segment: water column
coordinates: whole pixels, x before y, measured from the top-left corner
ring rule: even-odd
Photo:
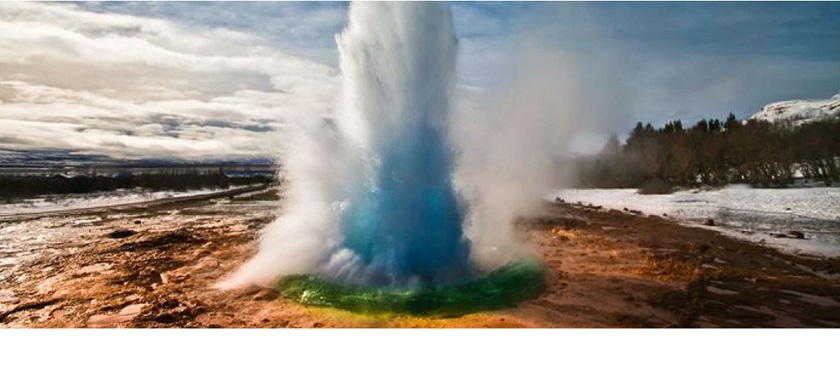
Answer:
[[[349,150],[363,162],[357,185],[350,192],[340,222],[344,248],[352,251],[366,268],[367,282],[388,285],[426,284],[453,282],[468,275],[469,242],[463,236],[464,206],[452,186],[453,153],[448,142],[449,102],[453,84],[457,45],[449,7],[439,3],[365,3],[351,4],[348,28],[337,37],[344,88],[339,123],[341,129],[356,149]]]

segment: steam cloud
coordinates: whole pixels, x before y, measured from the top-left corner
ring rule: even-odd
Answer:
[[[230,288],[251,284],[270,286],[281,275],[314,273],[338,282],[394,286],[427,285],[458,281],[494,269],[529,252],[514,236],[513,223],[516,217],[536,211],[547,190],[558,183],[556,156],[582,117],[581,79],[573,58],[558,51],[524,47],[512,82],[474,98],[476,104],[458,103],[458,110],[450,110],[457,46],[449,8],[438,3],[355,3],[350,6],[349,25],[337,38],[344,89],[334,122],[313,121],[293,135],[282,162],[290,185],[286,188],[283,215],[264,230],[259,253],[219,287]]]

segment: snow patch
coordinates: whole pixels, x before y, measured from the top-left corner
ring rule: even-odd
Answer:
[[[23,199],[8,203],[0,203],[0,216],[21,215],[36,213],[51,212],[101,207],[119,206],[152,201],[209,194],[236,189],[236,186],[224,189],[204,189],[189,191],[146,191],[138,189],[131,189],[106,192],[99,192],[84,194],[49,195]],[[84,219],[76,221],[79,225],[94,223],[96,219]]]
[[[572,189],[556,191],[548,199],[560,198],[569,203],[582,202],[617,210],[637,210],[650,215],[664,216],[682,224],[717,230],[729,236],[775,247],[789,253],[840,257],[840,188],[754,189],[743,186],[732,186],[712,191],[683,191],[662,195],[641,195],[634,189]],[[770,234],[786,233],[790,231],[802,232],[806,239],[795,239],[774,237]],[[714,219],[714,226],[702,226],[709,219]]]
[[[771,122],[776,122],[787,121],[792,122],[795,127],[811,121],[840,119],[840,92],[829,99],[823,100],[791,100],[772,103],[765,106],[757,113],[751,116],[750,119],[765,120]]]

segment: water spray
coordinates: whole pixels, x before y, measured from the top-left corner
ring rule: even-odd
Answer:
[[[335,123],[323,123],[299,134],[285,164],[291,182],[284,214],[265,230],[260,253],[222,286],[231,287],[255,282],[269,285],[281,275],[281,294],[302,303],[336,307],[363,312],[391,312],[433,315],[448,315],[510,305],[536,293],[541,285],[541,267],[533,262],[514,262],[489,272],[478,269],[473,256],[478,254],[465,232],[470,207],[452,184],[457,158],[450,140],[450,100],[453,88],[457,46],[450,9],[441,3],[352,3],[347,28],[336,38],[344,87]]]

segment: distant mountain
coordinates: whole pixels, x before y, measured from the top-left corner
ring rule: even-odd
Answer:
[[[840,92],[829,99],[823,100],[791,100],[772,103],[766,105],[757,113],[751,116],[750,119],[766,120],[772,122],[789,122],[796,126],[812,121],[828,119],[840,119]]]
[[[158,167],[200,165],[204,166],[219,165],[271,165],[275,162],[270,158],[217,159],[208,158],[203,160],[185,160],[174,158],[117,159],[103,155],[80,154],[67,150],[32,150],[20,151],[0,149],[0,168],[29,167],[45,168],[50,167],[83,167],[87,166],[104,167],[120,166],[139,167],[154,166]]]

